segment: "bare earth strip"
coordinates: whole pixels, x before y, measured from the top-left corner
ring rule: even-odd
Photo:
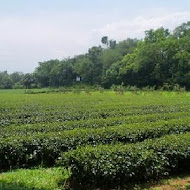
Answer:
[[[189,185],[190,183],[190,177],[186,177],[184,178],[179,178],[168,180],[162,185],[156,185],[150,188],[150,190],[185,190],[187,189],[187,185]]]

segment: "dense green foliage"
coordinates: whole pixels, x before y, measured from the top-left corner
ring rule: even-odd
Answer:
[[[74,149],[80,146],[90,145],[107,144],[113,144],[116,142],[128,143],[135,142],[139,142],[149,138],[153,138],[158,137],[169,134],[176,134],[185,132],[190,131],[190,119],[184,120],[185,121],[172,120],[169,122],[164,122],[164,121],[152,124],[147,124],[143,123],[130,126],[121,126],[104,128],[92,129],[79,129],[60,132],[56,132],[44,133],[39,133],[31,135],[23,136],[24,137],[12,135],[13,137],[4,138],[0,139],[0,168],[3,169],[19,167],[28,167],[38,165],[52,166],[57,158],[61,152],[65,152],[71,149]]]
[[[43,166],[50,167],[55,166],[56,163],[64,167],[69,167],[72,172],[67,185],[76,186],[82,185],[81,188],[87,189],[88,185],[98,187],[103,184],[112,186],[117,186],[130,183],[136,181],[145,181],[178,171],[179,167],[183,170],[183,165],[176,166],[176,163],[186,163],[185,159],[189,157],[190,109],[190,94],[187,92],[177,92],[155,91],[150,92],[140,91],[135,91],[119,93],[116,91],[92,91],[76,93],[72,92],[60,92],[48,91],[48,89],[34,90],[27,93],[23,90],[3,90],[0,94],[0,172],[21,168],[29,168],[39,166]],[[142,170],[144,175],[139,175]],[[4,183],[6,188],[7,178]]]
[[[70,86],[80,83],[90,85],[98,85],[109,89],[113,85],[136,86],[140,88],[148,86],[154,88],[164,88],[165,90],[169,90],[181,87],[185,87],[190,90],[190,21],[179,26],[172,31],[163,28],[153,29],[146,31],[144,39],[139,40],[135,39],[128,39],[117,43],[115,40],[109,40],[107,36],[104,36],[101,41],[103,46],[95,46],[90,48],[87,53],[62,60],[52,60],[40,62],[39,65],[32,74],[13,73],[9,75],[7,72],[0,72],[0,88],[20,88],[43,87],[47,87],[51,86],[55,87],[62,86]]]
[[[72,174],[71,183],[81,184],[84,189],[84,185],[89,184],[89,183],[95,186],[102,186],[106,187],[122,185],[128,183],[135,182],[135,183],[151,179],[157,179],[177,171],[187,171],[190,167],[190,133],[180,135],[173,135],[167,136],[157,139],[144,141],[143,143],[140,143],[129,145],[118,144],[110,146],[111,145],[102,145],[95,147],[88,146],[72,151],[70,151],[62,155],[62,156],[58,162],[58,164],[71,167]]]
[[[190,189],[190,185],[187,185],[186,188],[186,190],[189,190]]]

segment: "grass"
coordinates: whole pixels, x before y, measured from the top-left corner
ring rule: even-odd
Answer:
[[[41,168],[37,169],[22,169],[14,171],[4,173],[0,174],[0,190],[64,190],[65,185],[67,180],[69,177],[69,172],[63,168],[49,168],[47,169]],[[129,188],[129,187],[126,189],[137,190],[190,190],[190,175],[181,175],[176,177],[172,177],[168,179],[164,179],[156,183],[154,182],[149,183]]]
[[[22,169],[14,171],[4,173],[0,174],[0,190],[64,190],[64,185],[69,175],[68,171],[62,168],[49,168],[47,169],[41,168],[37,169]]]

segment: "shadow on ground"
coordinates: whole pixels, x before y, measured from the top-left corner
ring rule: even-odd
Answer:
[[[0,181],[0,190],[46,190],[48,189],[39,188],[41,189],[37,188],[33,188],[25,187],[21,184],[11,183],[13,184],[7,184],[4,182]]]

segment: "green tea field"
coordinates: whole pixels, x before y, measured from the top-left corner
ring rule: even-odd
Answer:
[[[112,91],[99,92],[99,91],[92,92],[42,93],[37,93],[25,94],[23,90],[1,90],[0,96],[0,190],[30,190],[34,189],[38,190],[81,189],[101,189],[105,190],[114,189],[127,189],[132,186],[143,183],[152,181],[158,181],[168,176],[177,175],[181,173],[187,173],[190,168],[190,93],[186,92],[126,92],[123,94],[118,94]]]

